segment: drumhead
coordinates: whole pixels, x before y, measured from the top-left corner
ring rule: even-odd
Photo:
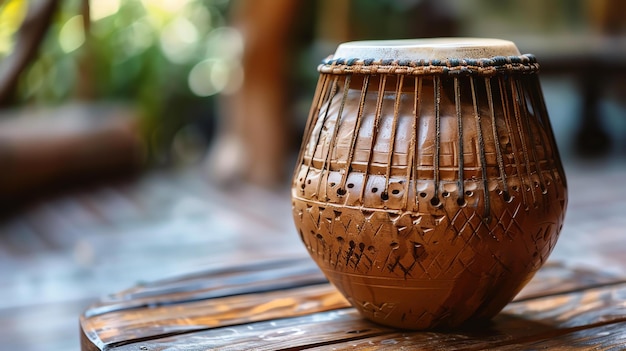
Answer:
[[[356,58],[360,59],[401,60],[436,60],[459,59],[463,58],[472,59],[488,58],[498,56],[516,56],[521,54],[513,42],[499,39],[483,38],[428,38],[422,39],[378,40],[345,42],[339,45],[334,55],[335,59],[342,58],[347,59]]]

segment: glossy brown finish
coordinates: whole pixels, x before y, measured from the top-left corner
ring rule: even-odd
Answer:
[[[346,64],[341,60],[331,60],[320,67],[320,77],[292,184],[293,215],[299,234],[309,252],[330,280],[365,317],[388,326],[413,329],[457,327],[469,319],[489,319],[498,313],[532,277],[552,251],[563,223],[567,199],[565,178],[544,104],[533,59],[523,56],[496,68],[483,64],[468,65],[390,62]]]

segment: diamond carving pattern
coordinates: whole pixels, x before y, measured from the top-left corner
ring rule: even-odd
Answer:
[[[370,66],[363,61],[363,66],[334,61],[320,77],[317,96],[311,110],[292,186],[293,216],[304,244],[331,281],[365,314],[377,321],[414,328],[438,325],[454,326],[468,318],[488,318],[498,312],[523,286],[546,259],[556,242],[562,223],[567,200],[565,180],[534,70],[535,62],[527,58],[500,58],[492,62],[506,63],[506,68],[481,76],[473,67],[458,75],[397,71],[383,71],[370,75]],[[358,75],[337,73],[341,69],[367,69]],[[514,67],[531,69],[520,76]]]

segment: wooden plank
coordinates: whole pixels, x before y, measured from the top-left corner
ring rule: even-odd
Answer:
[[[299,317],[271,320],[261,322],[207,330],[190,334],[178,335],[128,344],[111,345],[109,350],[132,351],[151,350],[205,350],[209,349],[254,350],[258,351],[267,350],[297,349],[312,346],[330,340],[356,340],[369,336],[375,336],[393,332],[393,329],[372,323],[362,318],[355,309],[349,308],[309,314]]]
[[[222,297],[278,290],[327,283],[327,280],[311,259],[288,259],[279,261],[259,262],[252,265],[233,267],[187,275],[180,278],[148,283],[111,295],[100,302],[91,306],[84,314],[87,318],[101,314],[131,309],[169,305]]]
[[[312,259],[305,257],[300,258],[266,261],[194,273],[174,278],[145,283],[106,297],[85,312],[87,316],[124,309],[135,308],[149,305],[152,306],[227,296],[231,295],[297,287],[312,284],[321,284],[327,280]],[[621,281],[620,277],[582,269],[570,269],[558,263],[551,263],[546,265],[528,285],[520,293],[515,300],[525,299]]]
[[[562,348],[567,345],[581,347],[585,345],[567,344],[572,341],[571,333],[585,333],[583,330],[603,327],[610,328],[609,324],[623,324],[626,320],[626,282],[615,286],[611,285],[565,294],[552,295],[547,297],[530,299],[509,304],[501,314],[495,317],[491,324],[455,333],[408,333],[399,333],[364,339],[357,342],[341,343],[332,346],[336,349],[371,350],[394,350],[404,347],[418,347],[422,348],[437,347],[448,350],[479,350],[504,347],[519,344],[545,343],[551,340],[562,340]],[[559,346],[557,341],[550,346]],[[512,349],[524,349],[524,346]]]
[[[298,316],[316,312],[349,307],[349,303],[329,284],[301,288],[235,296],[156,307],[126,310],[95,315],[90,317],[83,315],[80,319],[82,329],[86,337],[92,344],[101,349],[108,345],[171,334],[245,323]]]
[[[515,324],[512,319],[510,325],[505,326],[507,333],[502,335],[500,327],[496,332],[492,330],[469,332],[439,332],[389,333],[361,339],[344,341],[337,343],[328,342],[306,349],[311,351],[332,350],[381,351],[410,350],[450,350],[467,351],[490,350],[508,351],[527,350],[626,350],[626,321],[622,319],[597,326],[582,326],[578,328],[552,329],[548,326],[539,323],[533,324],[527,321],[522,323],[519,318]],[[160,350],[157,345],[153,345],[151,340],[151,350]],[[533,340],[528,342],[523,341],[527,339]]]
[[[102,304],[112,302],[151,297],[162,299],[181,292],[198,291],[215,286],[232,284],[232,286],[246,282],[266,281],[269,275],[276,278],[291,278],[296,274],[300,274],[311,271],[321,274],[314,261],[308,258],[299,258],[276,260],[270,260],[230,266],[222,268],[216,268],[143,283],[133,287],[108,296]]]
[[[565,334],[537,341],[525,343],[517,343],[498,348],[499,351],[534,350],[557,350],[568,351],[583,350],[606,351],[626,350],[626,322],[620,322],[601,325],[596,327],[578,330]]]
[[[621,334],[605,334],[626,323],[626,282],[616,286],[597,287],[588,290],[530,299],[512,303],[490,323],[453,331],[439,332],[403,332],[377,325],[362,319],[354,309],[331,310],[327,312],[308,314],[301,317],[273,320],[212,329],[125,344],[110,345],[109,350],[125,351],[138,350],[196,350],[200,349],[257,350],[295,350],[305,348],[313,350],[387,350],[410,349],[459,350],[481,350],[489,348],[499,349],[511,345],[527,345],[534,350],[536,345],[564,346],[579,341],[571,345],[584,349],[589,346],[594,332],[586,329],[599,330],[603,345],[619,345]],[[612,335],[616,335],[616,339],[609,340]]]
[[[560,262],[556,262],[548,261],[536,274],[534,278],[522,290],[514,299],[514,301],[555,294],[598,286],[620,282],[626,279],[622,276],[617,275],[605,272],[581,268],[571,268]]]
[[[307,257],[267,261],[199,272],[174,278],[145,283],[109,296],[92,306],[84,314],[88,316],[125,309],[179,303],[239,294],[260,292],[323,283],[327,280],[312,260]],[[552,263],[545,266],[518,296],[514,300],[526,299],[622,281],[619,277],[582,269],[570,269],[556,263]]]
[[[167,280],[134,288],[113,296],[110,300],[99,303],[87,310],[81,318],[81,325],[87,338],[92,344],[101,346],[159,337],[165,335],[191,332],[195,330],[223,327],[241,323],[259,322],[279,318],[286,318],[324,311],[336,308],[347,308],[348,304],[332,286],[326,285],[266,292],[278,288],[288,288],[284,283],[304,284],[309,279],[324,279],[308,260],[281,261],[258,267],[248,266],[205,274],[192,275],[179,279]],[[528,286],[530,292],[522,295],[518,302],[509,305],[506,310],[511,310],[515,306],[525,306],[552,296],[560,297],[578,294],[586,288],[607,285],[602,288],[608,288],[613,284],[623,284],[623,280],[582,270],[570,270],[560,265],[549,265]],[[270,306],[271,314],[258,306]],[[522,315],[526,313],[518,308],[513,314]],[[285,269],[285,265],[292,265],[295,269]],[[299,274],[307,271],[311,276]],[[330,305],[323,300],[333,301]]]

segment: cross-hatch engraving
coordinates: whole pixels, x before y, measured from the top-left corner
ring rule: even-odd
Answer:
[[[535,77],[497,75],[479,78],[468,76],[457,77],[382,75],[372,78],[368,76],[335,76],[328,74],[320,79],[320,98],[312,109],[292,185],[293,216],[305,246],[333,283],[348,296],[352,296],[357,307],[377,318],[387,318],[432,321],[471,305],[476,315],[496,313],[541,266],[555,245],[563,221],[567,198],[563,171]],[[403,290],[418,296],[410,312],[391,312],[383,295]],[[419,299],[432,301],[438,308],[431,308]],[[466,301],[459,299],[471,291]]]

